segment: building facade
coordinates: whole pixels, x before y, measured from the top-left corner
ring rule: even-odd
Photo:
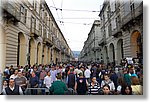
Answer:
[[[72,52],[65,39],[53,16],[45,0],[19,0],[21,1],[15,0],[12,1],[8,0],[2,0],[1,3],[1,11],[0,38],[0,68],[5,68],[5,66],[9,66],[11,65],[15,66],[19,65],[23,66],[28,64],[33,65],[36,63],[39,64],[44,64],[59,63],[69,61],[72,57]]]
[[[87,62],[99,62],[102,56],[101,55],[100,49],[101,51],[101,49],[99,45],[98,44],[99,40],[103,38],[102,37],[99,31],[101,25],[100,24],[100,20],[95,20],[89,33],[88,36],[87,40],[84,42],[84,46],[80,54],[80,60]]]
[[[125,58],[138,58],[140,63],[143,63],[143,1],[139,0],[105,0],[102,8],[100,11],[99,18],[100,16],[100,26],[99,33],[102,37],[102,39],[99,39],[98,45],[99,45],[102,58],[101,61],[105,63],[105,64],[112,63],[113,65],[117,65],[120,64],[122,59]]]

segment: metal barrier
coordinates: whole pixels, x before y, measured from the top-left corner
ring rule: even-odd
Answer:
[[[53,95],[51,94],[50,93],[48,88],[27,88],[24,93],[26,95]],[[64,94],[65,95],[77,95],[77,94],[72,88],[68,88],[67,92],[66,90]],[[37,94],[34,94],[30,91],[33,90],[31,91],[36,90],[37,90]]]
[[[49,89],[47,88],[27,88],[24,93],[26,95],[48,95],[49,93]],[[32,94],[35,92],[37,94]],[[33,91],[34,91],[34,92],[33,93]]]

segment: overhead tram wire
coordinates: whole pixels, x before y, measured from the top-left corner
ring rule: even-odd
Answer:
[[[91,10],[81,10],[69,9],[65,9],[59,8],[52,6],[49,7],[53,8],[57,10],[64,11],[72,11],[85,12],[99,12],[101,11]]]
[[[59,15],[57,11],[57,9],[55,9],[58,17],[60,19]],[[54,1],[52,0],[54,7],[56,7]],[[51,6],[50,5],[50,7],[51,7]]]
[[[56,20],[63,24],[65,23],[76,24],[89,25],[93,24],[91,23],[83,23],[71,22],[66,22],[58,20]]]

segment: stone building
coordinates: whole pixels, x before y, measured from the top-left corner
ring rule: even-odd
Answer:
[[[100,49],[101,51],[99,44],[98,46],[98,42],[102,37],[99,31],[100,27],[100,22],[99,20],[95,20],[89,33],[88,36],[87,40],[84,42],[84,46],[82,51],[81,52],[80,56],[80,60],[88,62],[99,62],[102,56],[101,57]]]
[[[14,1],[6,0],[2,0],[1,5],[0,30],[0,60],[0,68],[5,68],[5,66],[9,66],[12,65],[16,67],[18,65],[24,66],[25,65],[30,64],[32,65],[36,63],[39,64],[48,64],[62,62],[70,61],[72,57],[72,52],[66,41],[51,12],[45,0],[12,0]]]
[[[138,58],[140,63],[144,63],[142,62],[143,60],[143,1],[139,0],[105,0],[102,8],[100,11],[99,18],[100,16],[100,26],[99,33],[102,37],[103,38],[98,40],[100,41],[98,43],[101,50],[102,57],[101,62],[102,60],[105,64],[110,63],[116,65],[120,64],[122,59],[125,58],[129,57],[132,58]]]

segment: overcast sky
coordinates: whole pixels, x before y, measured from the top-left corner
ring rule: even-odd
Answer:
[[[94,12],[96,11],[100,11],[100,6],[101,8],[104,0],[46,0],[47,3],[50,8],[51,11],[55,19],[63,34],[72,51],[81,51],[83,47],[84,43],[88,36],[88,34],[94,21],[95,20],[99,19],[98,14],[99,16],[99,12]],[[62,10],[59,9],[63,8],[62,9]]]

